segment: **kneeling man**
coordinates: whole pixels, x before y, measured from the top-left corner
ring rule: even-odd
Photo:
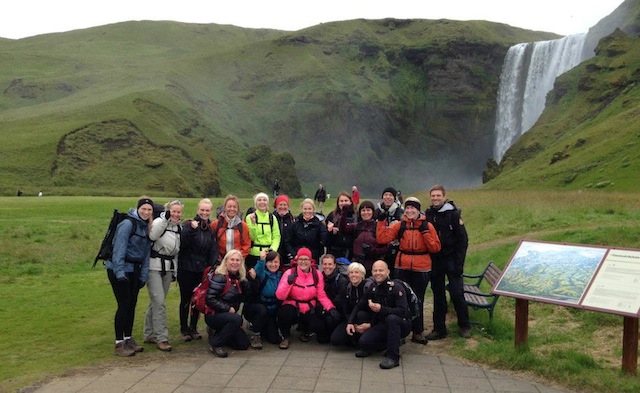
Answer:
[[[380,364],[380,368],[387,369],[399,366],[400,355],[399,351],[402,338],[406,337],[411,331],[411,323],[408,318],[409,310],[407,295],[403,286],[390,279],[390,271],[385,261],[379,260],[372,265],[372,274],[375,284],[367,294],[358,302],[350,315],[346,328],[347,334],[352,335],[356,332],[354,321],[359,311],[368,311],[371,315],[371,327],[362,333],[358,343],[360,350],[356,353],[356,357],[366,357],[373,351],[386,350],[384,359]]]

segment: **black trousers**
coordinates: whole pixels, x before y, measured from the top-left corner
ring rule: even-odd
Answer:
[[[139,268],[130,273],[126,273],[127,281],[118,281],[113,270],[107,268],[107,274],[115,297],[117,302],[117,308],[114,318],[115,340],[122,340],[126,337],[131,337],[135,318],[135,312],[140,286],[139,282],[140,274]]]
[[[358,347],[358,341],[361,335],[359,333],[355,333],[351,336],[347,334],[346,329],[347,322],[345,321],[340,322],[333,331],[330,337],[330,344],[337,346],[343,346]],[[359,324],[367,322],[370,322],[370,316],[369,312],[363,311],[358,312],[354,321],[355,324]]]
[[[200,283],[202,279],[202,272],[193,272],[179,269],[177,279],[180,291],[180,301],[179,312],[181,331],[182,334],[188,333],[189,329],[196,330],[199,317],[199,312],[195,308],[191,314],[190,303],[193,291]]]
[[[227,312],[222,312],[218,313],[205,315],[205,322],[211,329],[215,331],[215,334],[208,336],[210,347],[220,347],[224,345],[227,345],[234,349],[241,350],[247,349],[250,345],[249,339],[242,328],[243,319],[239,314]]]
[[[250,325],[251,331],[255,333],[260,333],[261,337],[271,343],[276,344],[280,342],[281,338],[277,323],[276,316],[268,314],[266,305],[261,303],[245,303],[243,309],[243,315]]]
[[[423,305],[427,287],[430,280],[430,272],[422,272],[400,269],[395,269],[395,278],[402,280],[409,284],[416,294],[420,303],[420,315],[413,319],[412,324],[412,333],[422,333],[424,330],[424,309]]]
[[[309,312],[305,314],[300,314],[298,310],[294,305],[287,304],[280,307],[277,313],[277,321],[278,327],[283,338],[289,338],[291,334],[291,327],[296,324],[298,324],[302,333],[320,332],[324,328],[323,323],[319,315],[315,312]]]
[[[377,323],[365,332],[359,339],[359,345],[362,350],[369,351],[376,351],[387,350],[386,357],[399,361],[400,356],[399,352],[402,338],[406,337],[411,330],[411,324],[408,320],[395,315],[388,315],[385,320]]]
[[[443,334],[447,332],[446,321],[446,315],[448,311],[446,292],[446,280],[448,280],[449,293],[457,316],[458,325],[461,329],[470,327],[468,309],[464,299],[463,288],[463,278],[461,274],[456,274],[453,268],[453,261],[447,261],[446,258],[453,258],[448,256],[441,260],[434,260],[434,269],[431,273],[431,286],[434,304],[433,321],[435,331]]]

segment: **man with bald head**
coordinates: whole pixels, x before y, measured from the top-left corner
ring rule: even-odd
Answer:
[[[349,317],[346,329],[348,335],[352,335],[356,332],[354,322],[359,311],[369,311],[371,318],[371,327],[363,333],[358,342],[359,349],[356,353],[357,358],[369,356],[371,352],[385,350],[385,357],[380,364],[380,368],[387,369],[399,366],[401,340],[411,332],[411,323],[409,319],[409,305],[406,292],[403,286],[391,280],[389,267],[385,261],[379,260],[372,265],[372,277],[375,283],[367,294],[357,303]]]

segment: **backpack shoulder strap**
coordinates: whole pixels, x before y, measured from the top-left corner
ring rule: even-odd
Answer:
[[[398,240],[402,239],[403,235],[407,228],[407,224],[406,221],[402,220],[400,223],[400,228],[398,232],[397,238]]]

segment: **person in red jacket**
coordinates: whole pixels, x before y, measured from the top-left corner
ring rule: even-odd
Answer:
[[[381,244],[387,244],[395,239],[399,239],[399,250],[396,256],[394,278],[405,281],[412,287],[421,303],[420,315],[412,321],[412,341],[423,344],[427,343],[424,333],[423,304],[432,266],[430,254],[439,252],[441,248],[440,240],[433,225],[426,220],[426,216],[421,213],[421,203],[416,197],[410,197],[405,200],[405,212],[402,220],[387,227],[385,214],[379,215],[376,236],[377,242]]]
[[[358,206],[360,203],[360,193],[357,187],[355,185],[353,186],[352,187],[352,201],[354,205],[354,206]]]
[[[240,210],[239,201],[235,195],[228,195],[225,199],[223,206],[224,210],[217,219],[212,222],[210,226],[215,240],[218,246],[218,254],[220,258],[224,257],[228,251],[235,249],[241,252],[243,259],[248,256],[251,248],[251,240],[247,223],[238,214]]]

